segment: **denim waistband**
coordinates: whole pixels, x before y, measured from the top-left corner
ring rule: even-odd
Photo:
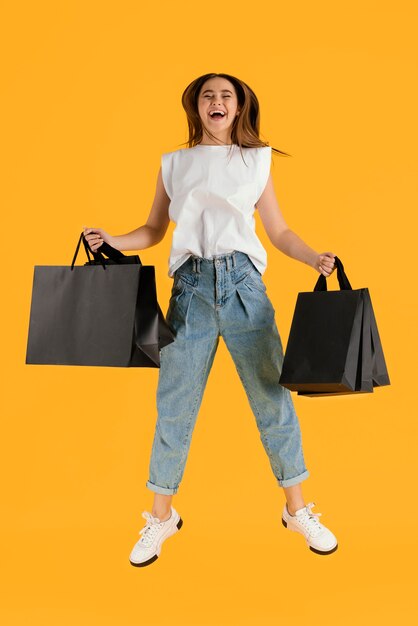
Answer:
[[[238,268],[252,262],[249,256],[245,253],[240,251],[235,250],[230,253],[215,255],[211,258],[201,257],[193,254],[177,269],[200,273],[206,269],[211,269],[214,267],[218,267],[225,266],[226,270],[229,271],[233,268],[237,267]]]

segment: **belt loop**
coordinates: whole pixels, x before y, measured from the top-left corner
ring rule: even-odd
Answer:
[[[226,256],[226,263],[227,271],[230,271],[230,263],[231,259],[230,256]]]
[[[198,257],[197,262],[197,270],[200,274],[201,272],[201,259],[202,258]]]
[[[193,271],[196,272],[196,259],[193,255],[192,260],[193,258]]]
[[[235,251],[232,254],[232,260],[233,266],[234,268],[236,264]]]

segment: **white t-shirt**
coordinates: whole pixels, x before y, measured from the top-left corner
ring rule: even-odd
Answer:
[[[272,150],[270,146],[251,148],[242,148],[242,156],[239,146],[235,145],[198,145],[162,154],[161,161],[163,183],[170,200],[169,217],[175,223],[169,260],[169,278],[192,255],[210,259],[215,255],[226,254],[235,250],[247,253],[262,275],[267,267],[267,254],[255,231],[255,205],[265,188],[270,171]]]

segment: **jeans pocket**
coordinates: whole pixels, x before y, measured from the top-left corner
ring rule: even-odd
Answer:
[[[172,286],[171,293],[171,297],[170,299],[176,298],[182,295],[186,288],[185,284],[177,278],[178,279],[175,278]]]
[[[246,285],[251,288],[253,287],[262,293],[266,293],[266,286],[259,271],[254,267],[246,276],[244,281]]]
[[[177,271],[175,276],[175,280],[184,285],[194,287],[198,286],[199,279],[199,275],[195,272]]]
[[[199,280],[198,274],[194,273],[180,272],[177,270],[174,275],[173,283],[171,293],[171,299],[176,299],[180,297],[188,288],[192,288],[197,287]]]
[[[244,283],[249,275],[253,270],[252,266],[246,265],[244,267],[233,270],[231,277],[234,286],[237,286]]]

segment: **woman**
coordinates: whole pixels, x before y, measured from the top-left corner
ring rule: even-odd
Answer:
[[[155,494],[151,512],[142,512],[146,522],[130,555],[130,563],[135,566],[149,565],[158,558],[163,542],[179,530],[183,522],[172,503],[183,474],[195,422],[219,340],[222,336],[233,359],[254,413],[262,442],[279,485],[283,488],[286,500],[281,521],[289,529],[303,534],[310,549],[319,554],[330,554],[338,548],[337,539],[312,511],[313,502],[305,505],[300,483],[310,475],[304,463],[299,423],[289,390],[278,384],[283,358],[283,348],[274,317],[275,312],[262,279],[267,263],[267,254],[255,232],[254,209],[258,209],[264,227],[273,245],[283,253],[310,266],[327,277],[334,271],[334,253],[317,253],[288,228],[279,208],[270,171],[272,150],[285,155],[259,139],[259,107],[256,95],[246,83],[231,75],[214,73],[198,77],[184,91],[182,99],[189,126],[188,147],[162,155],[154,201],[146,224],[124,235],[112,236],[100,228],[84,228],[84,234],[93,252],[105,242],[120,250],[141,250],[157,244],[163,239],[171,219],[176,223],[171,246],[168,275],[174,279],[166,320],[173,330],[175,341],[161,349],[157,401],[158,416],[153,443],[147,487]]]

